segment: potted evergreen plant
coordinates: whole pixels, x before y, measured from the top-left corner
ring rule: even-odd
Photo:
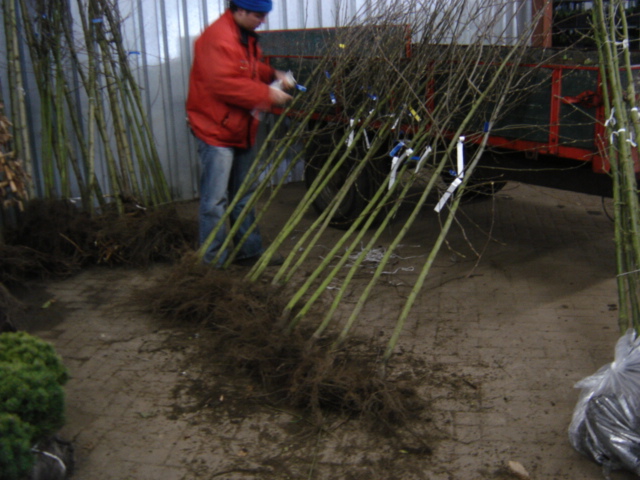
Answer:
[[[64,413],[65,403],[63,386],[68,378],[67,370],[51,345],[43,340],[24,332],[8,332],[0,334],[0,480],[12,480],[56,478],[65,478],[71,467],[72,459],[62,459],[45,451],[44,445],[50,445],[54,434],[64,425],[65,419]],[[40,461],[42,456],[48,461],[55,456],[55,460],[50,467],[43,468]],[[34,476],[34,471],[38,471],[38,476]],[[47,470],[51,472],[48,477]]]

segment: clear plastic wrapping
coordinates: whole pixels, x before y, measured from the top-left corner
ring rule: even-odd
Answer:
[[[581,380],[574,387],[582,389],[569,429],[570,442],[577,451],[591,458],[603,467],[606,478],[613,470],[628,470],[640,476],[640,339],[634,330],[629,330],[619,340],[616,345],[614,361],[600,369],[594,374]]]

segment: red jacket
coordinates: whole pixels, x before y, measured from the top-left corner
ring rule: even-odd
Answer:
[[[255,34],[250,33],[243,38],[240,29],[234,20],[231,11],[227,10],[222,16],[207,28],[195,43],[193,63],[190,76],[189,91],[186,106],[189,123],[195,135],[206,143],[214,146],[247,148],[254,144],[259,121],[256,115],[251,113],[256,109],[266,110],[272,106],[269,97],[269,84],[274,78],[274,70],[262,62],[262,53]]]

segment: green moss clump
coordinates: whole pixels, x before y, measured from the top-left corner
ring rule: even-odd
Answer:
[[[31,427],[20,420],[20,418],[16,415],[5,413],[0,413],[0,480],[19,480],[25,477],[34,465],[35,459],[31,451],[30,442],[32,436]]]
[[[60,385],[64,385],[68,379],[68,373],[62,362],[61,358],[57,354],[52,345],[45,341],[29,334],[25,332],[9,332],[0,334],[0,363],[21,363],[35,367],[42,367],[52,373],[56,378]]]
[[[47,370],[20,363],[0,363],[0,412],[4,412],[18,415],[22,421],[29,424],[33,427],[32,440],[36,440],[53,433],[64,425],[64,392],[55,375]]]

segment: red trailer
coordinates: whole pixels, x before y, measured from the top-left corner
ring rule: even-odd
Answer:
[[[532,88],[518,102],[517,108],[512,108],[491,128],[486,151],[482,158],[478,171],[492,172],[492,189],[510,180],[591,194],[612,196],[612,185],[606,153],[607,140],[600,76],[596,52],[566,50],[559,54],[551,49],[530,48],[526,56],[532,60],[517,65],[531,77]],[[310,29],[288,31],[266,32],[261,35],[267,60],[278,68],[296,71],[302,67],[301,77],[306,77],[314,62],[326,55],[326,45],[336,42],[339,29]],[[318,121],[348,122],[349,117],[336,105],[333,111],[325,109],[315,115]],[[413,47],[408,40],[403,47],[407,60],[411,58]],[[424,97],[428,109],[431,98],[428,87]],[[633,67],[634,71],[640,70],[639,66]],[[475,131],[482,131],[477,125]]]

